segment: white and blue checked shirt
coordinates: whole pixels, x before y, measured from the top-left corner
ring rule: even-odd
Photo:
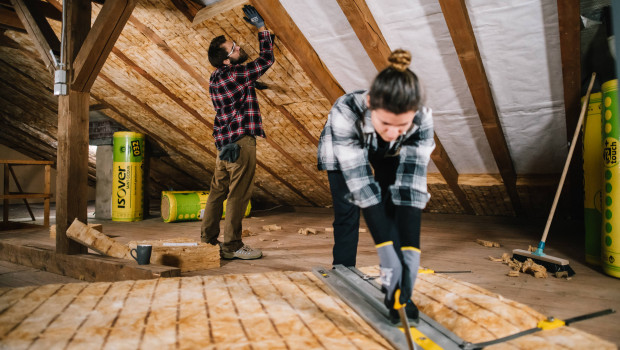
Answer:
[[[318,149],[318,170],[341,170],[350,192],[346,199],[363,209],[381,202],[381,192],[379,184],[375,181],[367,153],[377,149],[377,135],[371,121],[371,114],[366,104],[367,91],[361,90],[346,94],[337,100],[331,110],[320,138]],[[395,183],[390,188],[393,204],[398,205],[415,207],[423,209],[430,198],[427,188],[427,168],[432,151],[435,147],[432,114],[431,108],[422,107],[415,115],[411,129],[390,144],[388,153],[400,157]]]

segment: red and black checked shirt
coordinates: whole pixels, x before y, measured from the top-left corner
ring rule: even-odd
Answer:
[[[265,133],[262,126],[262,119],[254,86],[254,82],[274,63],[273,44],[269,31],[258,32],[260,47],[260,57],[253,61],[244,65],[226,65],[215,70],[210,77],[210,85],[209,90],[216,113],[213,133],[216,147],[219,149],[245,135],[249,135],[265,137]]]

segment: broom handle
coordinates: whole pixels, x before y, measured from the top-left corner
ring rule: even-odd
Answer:
[[[582,106],[581,111],[575,131],[573,137],[568,154],[560,180],[554,199],[551,209],[551,211],[548,217],[544,231],[541,242],[545,242],[549,231],[550,227],[562,190],[562,189],[571,161],[583,121],[585,113],[588,103],[592,87],[595,80],[596,73],[592,73],[592,75],[584,101]]]

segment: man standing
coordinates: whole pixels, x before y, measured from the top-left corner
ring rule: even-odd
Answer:
[[[243,9],[246,21],[257,27],[260,46],[260,57],[246,64],[249,55],[233,41],[227,39],[222,34],[211,41],[208,53],[209,62],[217,69],[211,74],[209,91],[216,113],[213,134],[216,146],[219,152],[202,221],[201,232],[201,241],[219,245],[220,221],[223,209],[223,202],[227,199],[224,233],[224,240],[221,244],[221,258],[226,259],[257,259],[262,257],[262,251],[243,244],[241,237],[242,233],[242,220],[253,190],[256,161],[256,136],[265,137],[255,89],[256,80],[265,73],[274,62],[272,38],[269,31],[265,28],[264,21],[253,6],[245,5]]]

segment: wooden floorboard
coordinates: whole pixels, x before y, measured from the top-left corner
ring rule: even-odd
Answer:
[[[620,309],[620,280],[605,275],[600,268],[587,265],[583,256],[583,239],[579,232],[579,223],[564,222],[560,220],[552,225],[545,253],[568,259],[576,274],[571,280],[553,278],[537,279],[527,274],[514,278],[506,276],[508,266],[488,260],[488,255],[497,257],[516,248],[524,249],[537,243],[544,227],[544,222],[506,218],[424,214],[422,230],[422,265],[437,270],[471,270],[472,273],[450,275],[531,307],[540,313],[563,319],[608,308]],[[256,235],[244,238],[245,243],[264,250],[264,259],[249,261],[222,261],[222,266],[217,269],[183,273],[182,276],[221,276],[220,283],[232,283],[229,274],[263,273],[274,271],[308,271],[314,266],[331,266],[332,233],[323,231],[333,219],[328,209],[305,209],[294,212],[277,210],[254,212],[253,217],[244,220],[244,228]],[[200,222],[163,223],[160,218],[153,217],[141,222],[130,223],[90,220],[89,223],[102,223],[106,234],[113,236],[121,243],[137,240],[185,237],[200,240]],[[0,262],[0,301],[6,287],[14,287],[76,281],[17,265]],[[578,323],[572,326],[620,345],[620,314],[610,315]],[[105,339],[108,348],[117,342],[117,330],[129,327],[132,331],[148,333],[156,325],[133,324],[124,318],[123,309],[118,309],[118,313],[108,321],[115,324]],[[0,232],[0,238],[53,245],[48,232],[42,228]],[[357,266],[373,266],[379,263],[369,232],[360,233]],[[147,297],[153,295],[153,289],[142,290],[140,281],[125,284],[128,305],[165,301]],[[259,307],[269,313],[271,308],[284,306],[269,305],[269,293],[256,289],[254,293],[267,299],[256,298],[263,303],[246,306],[248,312]],[[117,307],[115,290],[110,290],[98,302],[107,304],[111,308]],[[193,314],[190,308],[181,308],[177,317],[204,320],[204,316]],[[474,242],[478,238],[500,242],[501,248],[486,248]],[[215,324],[204,326],[204,330],[216,339],[220,331]],[[300,228],[318,228],[319,234],[305,236],[297,233]],[[273,320],[271,326],[264,329],[265,335],[278,331],[278,320]],[[275,224],[283,228],[277,231],[265,231],[261,227]],[[179,340],[185,335],[184,328],[179,330]],[[286,344],[288,334],[280,334]],[[183,325],[189,333],[193,326]],[[176,298],[185,298],[182,291]],[[238,329],[243,333],[243,325],[239,324]],[[183,344],[191,344],[191,340],[187,339]]]

